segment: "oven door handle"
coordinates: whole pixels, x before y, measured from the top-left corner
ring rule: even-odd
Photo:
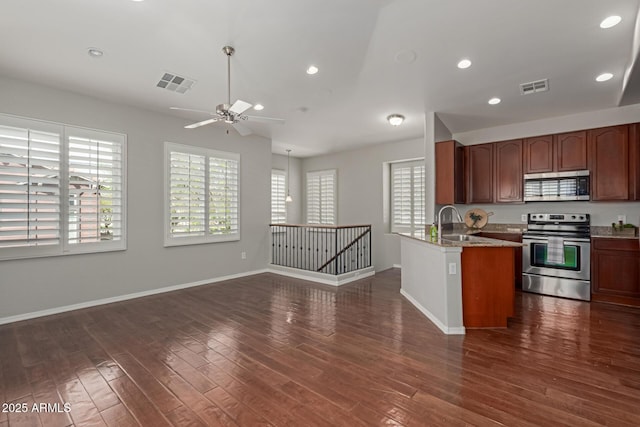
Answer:
[[[548,242],[548,239],[544,238],[532,237],[527,237],[523,238],[523,244],[525,244],[531,242],[537,242],[544,243]],[[580,245],[590,244],[590,240],[586,240],[582,241],[571,239],[567,239],[563,241],[566,244],[581,246]]]

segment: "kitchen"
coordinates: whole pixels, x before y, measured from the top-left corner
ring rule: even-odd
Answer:
[[[435,169],[436,205],[457,204],[459,209],[471,206],[466,216],[479,210],[485,218],[480,236],[522,243],[522,248],[514,249],[512,285],[525,291],[574,299],[640,306],[640,253],[637,229],[632,223],[640,220],[637,202],[640,198],[640,142],[637,123],[612,126],[465,146],[454,140],[435,143]],[[454,224],[454,233],[478,232],[480,227],[468,221],[469,231],[460,224]],[[408,272],[402,288],[415,290],[416,280]],[[485,226],[489,215],[479,206],[499,213],[495,216],[502,219]],[[462,300],[468,304],[471,300],[465,296],[465,272],[461,267]],[[442,229],[439,214],[435,222],[440,233],[453,233]],[[413,298],[413,304],[425,310],[428,316],[432,313]],[[410,249],[403,237],[403,258]],[[481,242],[461,243],[463,255],[469,243],[477,245]],[[444,303],[459,307],[457,298]],[[448,275],[456,274],[449,263]],[[458,318],[453,327],[461,327]],[[504,321],[492,326],[505,326]]]

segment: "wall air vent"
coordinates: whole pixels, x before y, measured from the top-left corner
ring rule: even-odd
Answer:
[[[177,92],[183,94],[188,90],[195,84],[195,80],[180,76],[176,74],[172,73],[165,72],[164,74],[156,85],[158,87],[166,89],[173,92]]]
[[[544,92],[549,90],[548,79],[544,79],[536,81],[520,84],[520,91],[522,95],[525,95],[540,92]]]

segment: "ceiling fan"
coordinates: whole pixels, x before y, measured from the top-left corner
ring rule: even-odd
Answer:
[[[236,50],[230,46],[225,46],[221,49],[227,57],[228,96],[227,103],[217,105],[215,113],[207,111],[175,107],[169,107],[174,110],[197,112],[209,114],[211,118],[184,126],[188,129],[193,129],[213,123],[218,122],[223,122],[232,125],[241,136],[245,136],[253,133],[250,129],[240,123],[240,121],[249,121],[279,123],[284,123],[283,119],[258,116],[245,115],[244,112],[251,108],[252,104],[241,100],[237,100],[231,105],[231,89],[230,58]]]

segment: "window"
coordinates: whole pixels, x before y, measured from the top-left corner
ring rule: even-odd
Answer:
[[[126,139],[125,135],[86,129],[4,115],[0,115],[0,259],[6,259],[118,250],[126,249],[125,192],[125,165]]]
[[[391,163],[391,232],[405,232],[419,230],[424,230],[425,220],[425,169],[423,161],[410,161],[408,162]]]
[[[171,246],[240,240],[239,215],[239,174],[240,158],[239,154],[218,151],[170,143],[165,143],[166,184],[165,199],[165,246]]]
[[[307,172],[307,222],[311,224],[315,224],[336,225],[337,221],[336,214],[336,183],[337,179],[335,170],[325,170],[327,171]]]
[[[285,200],[286,196],[286,176],[284,171],[278,170],[272,170],[271,177],[271,223],[273,224],[286,223],[286,204]]]

